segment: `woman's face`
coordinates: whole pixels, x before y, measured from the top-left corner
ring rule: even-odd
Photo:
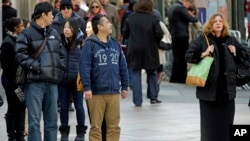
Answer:
[[[63,32],[65,37],[67,38],[71,38],[73,35],[72,27],[70,26],[69,22],[66,22],[64,26]]]
[[[100,6],[95,2],[94,3],[93,2],[91,6],[90,6],[92,13],[97,14],[98,14],[100,10]]]
[[[222,18],[220,16],[216,16],[213,22],[212,28],[215,33],[221,33],[223,29],[223,25]]]
[[[86,30],[87,36],[91,36],[89,35],[93,34],[92,26],[90,21],[88,21],[86,25]]]
[[[60,9],[60,6],[61,0],[57,0],[54,6],[56,9]]]

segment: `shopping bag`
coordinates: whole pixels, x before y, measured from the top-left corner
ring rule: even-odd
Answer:
[[[82,80],[80,76],[80,74],[79,72],[77,76],[76,83],[77,91],[81,91],[81,93],[84,89],[82,82]]]
[[[190,86],[194,86],[203,87],[205,86],[206,82],[210,69],[211,65],[213,62],[214,58],[210,56],[207,56],[203,58],[198,64],[194,64],[192,65],[190,70],[188,72],[186,79],[186,84]]]

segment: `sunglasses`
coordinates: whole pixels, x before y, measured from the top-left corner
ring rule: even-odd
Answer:
[[[61,8],[63,10],[68,9],[68,10],[72,8],[71,6],[65,6]]]
[[[94,8],[98,9],[100,7],[98,6],[93,6],[90,8],[94,9]]]

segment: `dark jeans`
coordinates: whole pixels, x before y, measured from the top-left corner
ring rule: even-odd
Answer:
[[[85,124],[85,114],[83,104],[83,93],[76,90],[76,86],[74,85],[75,86],[70,85],[72,86],[59,85],[58,87],[59,93],[59,100],[61,105],[60,114],[61,125],[66,126],[68,125],[69,117],[69,107],[71,94],[73,99],[73,100],[76,111],[76,116],[78,125],[84,126]]]
[[[131,73],[131,81],[133,89],[133,103],[138,106],[142,104],[143,100],[142,99],[142,85],[141,74],[141,70],[132,70]],[[153,100],[157,99],[158,98],[158,94],[157,77],[157,69],[152,69],[154,70],[146,70],[147,77],[148,91],[148,97]]]
[[[170,82],[177,83],[185,83],[187,74],[187,63],[185,59],[185,54],[189,46],[188,37],[176,37],[172,39],[173,43],[172,41],[173,49],[172,47],[173,55],[173,65],[172,72],[170,80]]]

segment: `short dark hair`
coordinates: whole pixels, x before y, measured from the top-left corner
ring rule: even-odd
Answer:
[[[41,17],[42,13],[45,13],[46,15],[50,12],[53,11],[53,6],[48,2],[43,2],[36,4],[34,9],[34,13],[32,15],[32,19],[36,20],[37,19]]]
[[[103,17],[107,17],[105,15],[99,14],[95,16],[94,16],[91,23],[92,23],[92,28],[94,33],[97,34],[98,32],[98,24],[102,23],[101,18]]]

